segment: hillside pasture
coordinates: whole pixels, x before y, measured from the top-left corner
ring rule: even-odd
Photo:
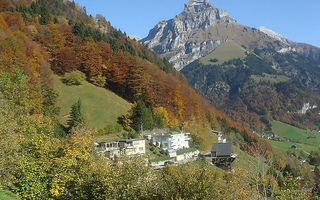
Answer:
[[[320,134],[315,131],[306,130],[302,129],[277,121],[273,121],[272,124],[272,132],[277,135],[283,138],[289,139],[292,142],[303,144],[305,144],[313,146],[318,147],[320,143]]]
[[[245,58],[246,56],[246,50],[244,49],[239,45],[235,42],[230,40],[222,44],[218,47],[212,52],[208,55],[200,59],[200,62],[205,65],[208,65],[221,64],[227,61],[234,59],[241,58]]]
[[[268,140],[268,142],[273,146],[274,150],[285,153],[294,145],[296,146],[298,151],[303,151],[303,152],[308,154],[312,151],[317,150],[320,146],[320,134],[314,131],[306,130],[302,129],[277,121],[273,121],[272,124],[272,130],[275,135],[279,136],[283,139],[288,141],[282,141]]]
[[[117,118],[126,113],[131,108],[131,104],[122,98],[118,96],[114,93],[106,89],[98,87],[86,82],[79,86],[68,86],[61,82],[61,77],[55,76],[55,87],[59,94],[57,106],[61,108],[59,119],[64,125],[66,125],[72,105],[80,98],[82,102],[82,106],[90,128],[103,128],[108,125],[113,125],[117,123]]]

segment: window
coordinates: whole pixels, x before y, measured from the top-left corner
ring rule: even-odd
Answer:
[[[139,147],[139,151],[143,151],[145,149],[143,147]]]

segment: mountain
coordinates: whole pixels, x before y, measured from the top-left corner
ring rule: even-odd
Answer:
[[[155,26],[149,33],[147,37],[141,40],[142,43],[153,49],[158,53],[162,55],[170,61],[177,70],[180,70],[188,64],[198,59],[207,55],[217,48],[220,45],[228,40],[238,41],[239,45],[243,45],[247,48],[262,46],[267,46],[269,42],[278,49],[285,47],[285,44],[275,44],[274,39],[265,34],[262,33],[258,30],[238,24],[234,19],[230,18],[227,12],[213,6],[207,1],[199,1],[191,0],[186,4],[183,12],[174,18],[167,21],[162,21]]]
[[[150,48],[152,48],[171,62],[175,68],[183,73],[189,82],[198,92],[209,100],[216,106],[226,112],[235,120],[253,128],[264,131],[270,130],[270,121],[277,119],[302,127],[316,128],[320,117],[318,109],[310,110],[305,116],[297,113],[307,103],[314,105],[320,105],[319,93],[320,73],[319,61],[320,49],[306,44],[296,43],[271,30],[263,27],[259,30],[239,24],[224,11],[213,6],[208,1],[198,0],[190,0],[185,6],[184,10],[174,18],[166,21],[162,21],[149,31],[149,35],[141,41]]]
[[[225,26],[233,26],[237,23],[227,15],[229,14],[220,9],[218,9],[210,5],[209,1],[205,0],[192,0],[187,3],[183,12],[173,19],[167,21],[163,21],[158,24],[152,29],[147,37],[140,41],[145,44],[150,48],[153,48],[157,53],[161,54],[170,61],[177,70],[181,69],[186,65],[199,58],[211,52],[215,48],[228,38],[223,37],[221,38],[214,37],[221,34],[219,32],[208,34],[207,29],[216,26],[221,26],[225,28]]]

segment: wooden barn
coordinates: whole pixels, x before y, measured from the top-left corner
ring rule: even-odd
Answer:
[[[236,154],[233,153],[233,147],[231,143],[215,143],[217,144],[213,144],[211,151],[212,163],[213,164],[217,166],[222,168],[231,169],[232,167],[232,165],[236,157]]]

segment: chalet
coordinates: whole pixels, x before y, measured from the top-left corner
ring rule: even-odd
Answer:
[[[98,153],[103,153],[106,158],[108,158],[112,159],[116,156],[125,155],[129,156],[139,154],[145,154],[146,149],[145,148],[145,140],[143,139],[122,139],[118,140],[109,142],[103,142],[98,144],[97,149]]]
[[[212,162],[213,164],[219,167],[230,169],[231,169],[234,159],[235,161],[236,156],[237,155],[233,153],[233,148],[231,143],[217,143],[212,145],[211,154]]]

